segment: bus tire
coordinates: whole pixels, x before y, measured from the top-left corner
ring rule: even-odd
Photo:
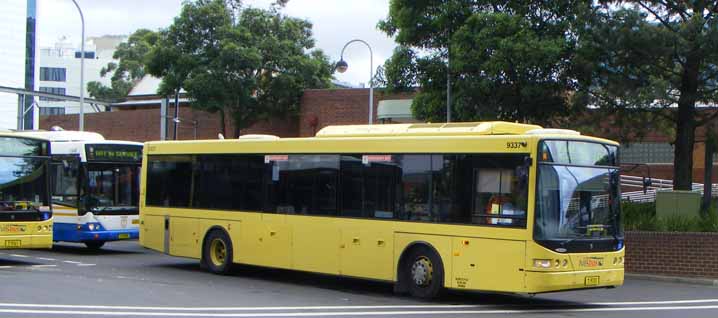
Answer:
[[[439,296],[443,289],[444,275],[443,264],[439,255],[432,249],[425,245],[420,245],[415,247],[410,251],[404,264],[403,273],[403,282],[411,296],[424,299],[430,299]]]
[[[99,250],[105,243],[105,241],[86,241],[84,243],[88,249],[95,250]]]
[[[216,274],[225,275],[229,274],[232,266],[233,254],[232,243],[230,238],[224,230],[215,229],[208,233],[203,243],[202,256],[201,264],[203,263],[209,271]]]

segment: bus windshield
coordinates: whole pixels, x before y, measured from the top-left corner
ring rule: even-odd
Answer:
[[[39,212],[39,206],[48,206],[46,163],[48,158],[36,158],[28,157],[24,158],[12,157],[0,157],[0,207],[1,221],[11,213],[14,220],[18,220],[19,216],[14,214],[14,212]]]
[[[86,179],[86,190],[85,194],[81,200],[85,207],[85,211],[93,212],[95,214],[109,214],[118,213],[125,214],[138,212],[139,175],[140,169],[138,164],[89,163],[87,166]]]
[[[622,245],[622,231],[619,218],[620,201],[619,188],[620,179],[616,159],[616,147],[595,143],[572,141],[544,141],[541,146],[536,199],[536,216],[534,235],[535,240],[546,247],[574,252],[608,250],[620,249]]]

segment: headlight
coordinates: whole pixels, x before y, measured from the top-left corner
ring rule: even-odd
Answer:
[[[553,262],[549,259],[534,259],[534,267],[541,268],[550,268],[552,263]]]

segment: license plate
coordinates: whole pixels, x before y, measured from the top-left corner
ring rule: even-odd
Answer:
[[[21,247],[22,243],[22,241],[20,240],[6,240],[5,243],[5,247],[8,248],[17,248]]]
[[[595,286],[599,284],[600,282],[600,276],[588,276],[586,277],[585,278],[585,286]]]
[[[119,234],[118,237],[120,239],[128,239],[130,238],[130,234],[126,233],[121,233],[123,234]]]

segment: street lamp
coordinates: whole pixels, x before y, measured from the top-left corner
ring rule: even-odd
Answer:
[[[369,95],[369,115],[368,122],[370,126],[373,122],[373,60],[373,53],[370,45],[365,41],[359,39],[355,39],[346,43],[343,48],[340,55],[340,61],[336,63],[335,70],[340,73],[344,73],[348,68],[348,63],[343,59],[343,55],[345,50],[348,45],[355,42],[359,42],[365,44],[369,50],[370,56],[370,73],[369,84],[370,88]]]
[[[80,87],[80,103],[79,126],[79,131],[84,131],[84,70],[85,48],[85,25],[83,13],[76,0],[72,0],[77,8],[80,15],[82,26],[81,37],[81,54]]]

